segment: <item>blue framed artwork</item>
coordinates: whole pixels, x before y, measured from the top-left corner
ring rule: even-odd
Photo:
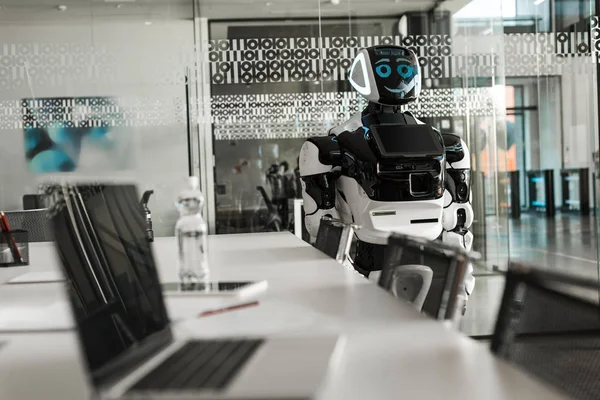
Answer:
[[[100,173],[123,170],[129,168],[131,163],[131,141],[130,128],[126,126],[126,119],[116,99],[109,97],[59,97],[51,98],[22,99],[25,154],[30,171],[36,174],[65,173]]]

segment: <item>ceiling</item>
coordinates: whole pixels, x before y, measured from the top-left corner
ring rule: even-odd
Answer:
[[[66,0],[0,0],[0,23],[20,24],[35,23],[75,23],[88,24],[92,21],[124,21],[133,19],[137,20],[152,21],[184,19],[191,19],[193,15],[193,0]],[[59,11],[58,6],[67,6],[64,11]]]
[[[429,9],[435,4],[435,0],[332,0],[294,0],[200,0],[200,15],[213,19],[243,19],[247,18],[258,19],[287,18],[311,18],[326,17],[371,16],[395,16],[410,11],[419,11]]]
[[[284,19],[330,17],[367,16],[396,16],[409,11],[417,11],[431,9],[437,0],[0,0],[0,24],[57,23],[89,23],[95,21],[141,20],[154,22],[162,20],[192,19],[194,2],[198,1],[200,16],[212,19]],[[443,3],[443,7],[451,8],[452,3],[466,4],[469,0],[448,0]],[[65,11],[58,10],[59,5],[67,6]]]

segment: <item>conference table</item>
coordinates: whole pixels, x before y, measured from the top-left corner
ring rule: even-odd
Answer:
[[[493,356],[486,345],[478,343],[438,322],[426,318],[370,281],[335,262],[289,232],[210,236],[208,244],[212,278],[226,280],[268,280],[268,289],[258,297],[259,305],[201,318],[195,317],[200,311],[219,307],[234,300],[203,297],[168,297],[167,304],[173,324],[182,327],[196,337],[223,337],[244,335],[279,336],[339,334],[343,345],[334,360],[318,394],[319,399],[343,400],[358,399],[487,399],[561,399],[560,394]],[[92,394],[83,366],[63,290],[63,282],[13,284],[6,281],[26,273],[56,274],[59,270],[52,243],[33,243],[30,250],[30,266],[0,270],[0,310],[0,400],[37,399],[77,400],[90,398]],[[157,238],[153,246],[162,282],[177,280],[175,238]],[[20,315],[28,321],[21,321],[14,315]]]

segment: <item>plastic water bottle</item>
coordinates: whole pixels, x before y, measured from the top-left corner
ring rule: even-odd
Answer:
[[[185,284],[194,283],[207,283],[209,280],[209,267],[207,259],[207,226],[202,215],[202,208],[204,204],[204,198],[199,188],[199,178],[194,176],[189,178],[189,187],[181,192],[177,200],[180,216],[175,228],[175,233],[178,245],[178,266],[180,282]]]

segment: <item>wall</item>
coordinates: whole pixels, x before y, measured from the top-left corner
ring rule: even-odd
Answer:
[[[592,154],[596,144],[593,138],[597,135],[595,122],[597,111],[595,99],[595,89],[594,84],[595,72],[592,68],[582,73],[575,73],[563,74],[562,78],[563,102],[563,122],[564,140],[563,147],[565,168],[586,168],[593,164]],[[592,64],[588,64],[585,60],[574,60],[581,66],[596,67]]]
[[[103,96],[113,97],[115,101],[103,109],[106,113],[120,113],[123,118],[114,121],[118,134],[131,135],[133,150],[126,155],[131,158],[130,167],[118,173],[118,177],[130,177],[139,183],[140,192],[147,189],[155,189],[155,195],[150,201],[156,236],[171,235],[177,215],[173,202],[188,173],[188,160],[185,83],[186,68],[194,66],[194,41],[192,21],[159,21],[149,26],[138,21],[134,22],[33,26],[20,26],[0,27],[0,209],[20,209],[22,194],[36,192],[37,183],[45,178],[28,173],[24,155],[22,108],[20,100],[24,98]]]

